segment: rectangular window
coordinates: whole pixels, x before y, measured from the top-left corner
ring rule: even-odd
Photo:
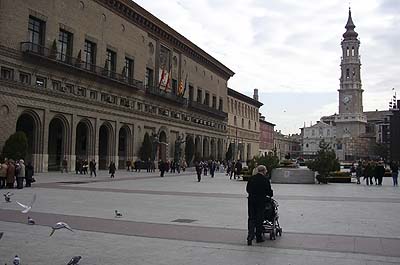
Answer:
[[[201,89],[197,89],[197,102],[201,104],[202,102],[202,90]]]
[[[20,72],[19,79],[21,83],[30,85],[31,81],[31,75],[28,73]]]
[[[177,94],[177,80],[173,79],[172,80],[172,94],[175,94],[173,95]]]
[[[46,87],[46,83],[47,79],[43,77],[39,76],[36,76],[36,86],[39,87],[44,88]]]
[[[90,99],[92,99],[96,100],[97,98],[97,92],[95,91],[90,91]]]
[[[86,40],[85,39],[84,50],[83,59],[85,63],[84,65],[85,69],[92,71],[95,71],[96,57],[96,44],[90,41]]]
[[[60,29],[59,35],[58,46],[58,50],[57,59],[69,63],[73,60],[71,60],[72,52],[72,48],[73,34],[64,30]]]
[[[8,80],[13,80],[14,78],[14,70],[9,68],[3,67],[1,67],[1,79]]]
[[[215,108],[216,110],[217,106],[217,99],[215,95],[212,97],[212,108]]]
[[[61,91],[61,83],[60,81],[52,80],[52,89],[54,90]]]
[[[75,95],[79,96],[86,97],[86,88],[82,87],[78,87],[78,85],[75,90]]]
[[[105,68],[107,71],[107,75],[112,76],[110,77],[115,77],[116,67],[116,53],[113,51],[109,49],[107,49],[106,54],[106,59]]]
[[[65,84],[66,91],[64,91],[72,94],[74,94],[74,85],[70,84]]]
[[[153,75],[153,70],[149,68],[146,68],[145,85],[145,87],[153,87],[153,82],[154,76],[153,78],[154,73]]]
[[[125,64],[123,72],[124,77],[126,78],[128,82],[131,82],[133,78],[134,74],[134,61],[132,59],[125,57]]]
[[[208,92],[205,92],[205,96],[204,103],[205,105],[209,106],[210,102],[209,103],[210,97],[210,96]]]
[[[222,111],[223,111],[223,100],[221,97],[219,100],[219,110]]]
[[[189,85],[189,101],[193,101],[193,92],[194,90],[192,85]]]
[[[29,22],[28,26],[29,40],[31,44],[31,50],[35,52],[42,53],[43,53],[44,49],[43,50],[45,35],[45,22],[32,16],[29,16]]]

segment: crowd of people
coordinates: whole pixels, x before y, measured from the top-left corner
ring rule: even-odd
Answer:
[[[35,182],[34,175],[34,170],[33,165],[29,161],[26,166],[23,159],[18,160],[14,161],[13,159],[9,159],[5,158],[3,162],[0,165],[0,189],[4,189],[6,188],[11,189],[15,188],[22,189],[24,185],[25,180],[25,187],[31,187],[31,182]]]
[[[383,182],[383,179],[387,173],[391,174],[392,179],[393,183],[393,186],[398,186],[398,163],[394,161],[387,165],[382,161],[373,161],[365,160],[363,161],[359,161],[351,166],[350,172],[355,176],[358,184],[360,184],[362,178],[366,183],[366,185],[376,185],[381,186]]]

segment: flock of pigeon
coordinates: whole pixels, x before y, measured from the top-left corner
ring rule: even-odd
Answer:
[[[63,222],[58,222],[50,228],[52,229],[52,230],[49,236],[52,236],[55,232],[56,230],[65,229],[70,230],[68,231],[74,232],[70,226],[67,223]],[[22,213],[26,214],[31,210],[33,205],[36,200],[36,194],[34,194],[33,198],[30,204],[26,205],[16,201],[17,204],[23,208]],[[82,257],[80,256],[75,256],[71,258],[71,260],[66,264],[69,265],[78,265]],[[11,196],[13,196],[13,193],[8,192],[4,194],[3,194],[6,203],[11,203]],[[21,263],[20,259],[18,255],[16,255],[13,261],[13,265],[20,265]],[[28,225],[35,225],[35,220],[29,216],[28,217]],[[122,217],[122,214],[117,210],[115,210],[115,217],[118,218]],[[3,236],[5,232],[0,232],[0,240]]]

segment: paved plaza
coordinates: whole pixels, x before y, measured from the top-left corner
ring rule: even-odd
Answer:
[[[82,255],[81,265],[108,264],[112,265],[141,264],[269,264],[302,264],[306,265],[321,264],[360,264],[371,265],[400,264],[400,189],[392,187],[390,179],[384,179],[384,186],[369,186],[353,184],[304,185],[294,184],[272,184],[279,205],[280,221],[283,228],[283,236],[277,240],[246,246],[247,204],[245,189],[246,182],[231,180],[221,172],[214,178],[205,175],[199,184],[194,173],[168,174],[162,179],[155,173],[132,173],[120,170],[112,181],[106,172],[101,172],[97,178],[74,174],[46,173],[36,176],[37,181],[32,187],[14,191],[13,203],[0,202],[0,230],[4,235],[0,242],[0,264],[10,264],[15,253],[20,256],[23,265],[66,264],[72,256]],[[32,200],[33,194],[37,194],[37,199],[29,215],[36,220],[36,226],[27,225],[27,215],[21,213],[16,200],[27,203]],[[75,231],[59,230],[50,238],[51,225],[63,220],[72,227]],[[114,218],[116,208],[123,214],[123,218]]]

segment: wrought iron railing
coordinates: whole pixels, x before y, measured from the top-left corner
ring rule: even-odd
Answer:
[[[172,93],[173,92],[167,91],[166,91],[157,87],[147,85],[146,88],[146,92],[152,95],[153,95],[167,99],[171,101],[173,101],[179,104],[186,105],[187,105],[187,99],[183,97]]]
[[[21,52],[32,54],[55,61],[62,64],[95,74],[102,77],[121,83],[128,85],[137,89],[143,89],[143,82],[116,72],[106,68],[100,67],[94,64],[83,61],[79,58],[70,56],[48,48],[42,45],[37,44],[30,42],[21,42]]]

